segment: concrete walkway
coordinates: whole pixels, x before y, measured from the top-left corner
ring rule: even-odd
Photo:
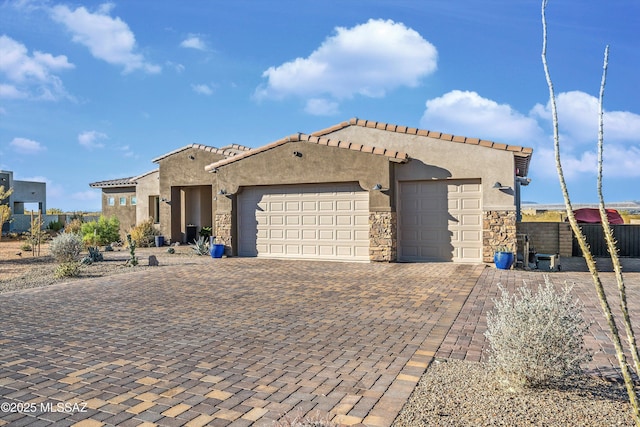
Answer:
[[[284,415],[320,414],[347,425],[390,426],[460,313],[485,266],[445,264],[366,264],[267,260],[229,258],[187,266],[161,266],[156,269],[0,295],[0,425],[161,426],[268,426]],[[497,277],[483,276],[487,285]]]

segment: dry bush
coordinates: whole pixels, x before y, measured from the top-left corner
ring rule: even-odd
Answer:
[[[544,276],[545,286],[539,285],[538,292],[534,293],[524,285],[512,296],[499,284],[502,295],[500,299],[495,300],[495,309],[487,314],[487,330],[485,334],[490,344],[489,355],[489,364],[504,381],[516,386],[534,387],[544,385],[551,381],[580,371],[580,364],[590,361],[591,355],[584,347],[584,335],[588,328],[582,317],[583,305],[571,296],[572,287],[565,284],[561,292],[557,292],[548,276]]]

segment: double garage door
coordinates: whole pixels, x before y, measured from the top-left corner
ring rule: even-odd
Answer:
[[[337,184],[294,185],[250,187],[240,193],[238,203],[238,248],[240,256],[263,256],[275,258],[326,259],[336,260],[369,261],[369,229],[368,222],[369,210],[368,193],[355,183]]]
[[[476,263],[482,261],[482,197],[480,180],[437,180],[433,181],[415,181],[401,182],[399,186],[399,216],[398,255],[400,261],[447,261]]]

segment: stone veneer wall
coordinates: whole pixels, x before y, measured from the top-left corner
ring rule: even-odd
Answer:
[[[516,222],[516,211],[484,211],[483,228],[483,262],[493,262],[493,258],[496,248],[502,246],[507,248],[515,253],[517,249]]]
[[[386,262],[395,261],[397,256],[397,216],[396,212],[371,212],[369,215],[369,235],[370,247],[369,252],[371,261]]]
[[[231,236],[232,217],[230,213],[226,213],[222,214],[215,214],[215,227],[214,234],[216,237],[216,242],[221,243],[225,245],[225,255],[231,255],[232,234]]]

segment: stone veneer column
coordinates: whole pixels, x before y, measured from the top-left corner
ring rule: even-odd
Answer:
[[[230,255],[232,242],[231,229],[232,217],[230,213],[225,213],[221,214],[215,214],[215,228],[214,233],[217,242],[225,245],[225,254]]]
[[[515,253],[517,249],[516,222],[516,215],[515,211],[510,211],[503,210],[499,211],[488,211],[484,212],[483,229],[483,262],[493,262],[493,258],[495,249],[502,246],[507,248]]]
[[[369,252],[371,261],[386,262],[395,261],[397,256],[397,217],[396,212],[371,212],[369,215],[369,235],[370,247]]]

